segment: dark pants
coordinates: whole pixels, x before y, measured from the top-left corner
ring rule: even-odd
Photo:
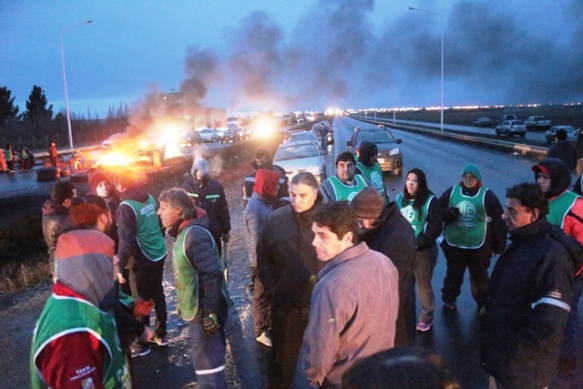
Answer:
[[[222,233],[217,234],[211,233],[212,236],[215,241],[218,251],[219,256],[222,258]],[[225,260],[225,258],[222,259]]]
[[[217,312],[220,329],[213,334],[207,334],[204,330],[202,323],[202,315],[197,315],[193,320],[189,322],[189,327],[191,346],[191,356],[198,383],[201,389],[226,389],[225,370],[225,360],[226,338],[224,329],[227,317],[227,308],[218,313]]]
[[[291,388],[293,382],[297,361],[302,344],[304,332],[308,324],[309,308],[287,307],[278,307],[272,306],[272,332],[273,354],[273,364],[269,379],[269,389],[278,389]]]
[[[255,336],[257,337],[261,335],[261,333],[265,332],[271,328],[271,307],[269,298],[258,275],[258,271],[257,267],[251,267],[251,278],[253,285],[253,299],[252,304]]]
[[[149,262],[137,265],[130,270],[130,286],[133,299],[140,298],[146,301],[151,299],[154,303],[154,309],[156,316],[155,335],[161,337],[166,336],[167,312],[165,297],[162,283],[164,266],[165,260],[160,260],[156,262]],[[140,319],[146,325],[150,326],[150,317],[146,316]]]
[[[415,286],[415,280],[413,272],[403,270],[399,276],[399,306],[398,315],[396,323],[395,341],[394,344],[395,347],[407,347],[411,346],[415,339],[416,329],[416,309]]]
[[[442,290],[442,301],[449,303],[454,303],[460,294],[466,267],[469,270],[472,296],[480,308],[485,303],[486,299],[487,287],[489,279],[488,270],[491,260],[492,253],[490,249],[483,248],[477,249],[462,249],[448,245],[445,240],[441,244],[447,263],[447,269]]]
[[[563,381],[574,382],[577,364],[578,346],[579,336],[577,328],[578,304],[583,288],[583,280],[580,275],[574,281],[574,298],[566,325],[563,344],[559,360],[559,374],[558,378]]]

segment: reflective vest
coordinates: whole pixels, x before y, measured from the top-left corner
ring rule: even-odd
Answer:
[[[350,201],[362,190],[367,187],[367,185],[362,176],[357,173],[354,177],[352,186],[348,186],[340,181],[336,175],[329,178],[335,197],[335,201],[339,201],[343,200]]]
[[[133,211],[136,217],[137,225],[137,230],[136,239],[139,246],[144,255],[153,262],[157,262],[165,257],[167,253],[163,236],[161,231],[157,214],[157,204],[152,196],[148,194],[148,200],[144,203],[134,200],[124,200],[119,204],[128,204]]]
[[[199,287],[198,274],[187,256],[185,244],[185,239],[189,231],[195,228],[200,229],[202,233],[206,233],[213,242],[213,246],[215,254],[215,260],[219,266],[222,272],[224,272],[224,265],[218,253],[216,243],[208,230],[202,226],[192,225],[184,228],[178,235],[173,248],[173,265],[177,298],[177,309],[178,313],[184,320],[189,321],[195,318],[198,312],[199,300]],[[222,288],[222,294],[229,306],[230,300],[226,282],[223,277]]]
[[[113,313],[102,311],[90,303],[79,298],[59,296],[53,294],[48,300],[41,314],[34,331],[31,352],[31,385],[32,389],[48,388],[37,368],[36,361],[43,349],[53,340],[73,332],[85,332],[90,333],[97,338],[105,350],[102,382],[107,389],[131,389],[131,380],[128,363],[121,346],[117,333],[116,323]],[[79,388],[83,387],[80,381]]]
[[[485,195],[488,189],[481,187],[474,197],[462,195],[462,189],[459,185],[455,185],[452,190],[449,202],[449,207],[457,207],[460,211],[460,217],[454,223],[448,223],[445,227],[444,235],[448,244],[452,246],[464,249],[473,249],[480,248],[485,241],[487,228],[487,216],[484,203],[485,199]]]
[[[386,193],[382,170],[379,164],[377,163],[370,167],[366,166],[360,162],[356,162],[356,166],[361,172],[364,178],[368,179],[383,198],[385,202],[385,205],[388,205],[388,198]]]
[[[421,209],[421,213],[413,207],[414,200],[409,200],[406,205],[403,205],[403,194],[398,194],[396,198],[396,202],[399,208],[401,213],[404,217],[412,226],[416,237],[418,237],[423,230],[424,230],[427,223],[427,218],[429,205],[434,196],[432,195],[429,196],[426,201],[423,205]]]
[[[567,191],[549,201],[549,213],[547,216],[547,220],[552,224],[563,228],[564,220],[565,217],[575,203],[577,198],[582,197],[571,191]]]

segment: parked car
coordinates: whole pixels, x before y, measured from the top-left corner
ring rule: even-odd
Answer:
[[[220,139],[221,143],[241,141],[242,139],[240,133],[235,129],[231,128],[227,128],[227,129],[223,131],[220,137]]]
[[[544,116],[529,116],[527,120],[525,120],[525,125],[527,128],[527,130],[545,130],[550,128],[551,126],[551,120],[546,120],[545,121]]]
[[[572,141],[576,141],[579,134],[572,126],[562,125],[552,126],[549,130],[548,129],[545,133],[545,138],[547,143],[549,144],[555,141],[556,134],[559,129],[564,129],[567,133],[567,139]]]
[[[351,152],[356,153],[356,147],[360,141],[368,140],[377,145],[378,151],[378,162],[383,172],[391,171],[397,175],[401,175],[403,170],[402,159],[402,154],[400,149],[397,145],[402,143],[402,139],[393,137],[392,131],[380,124],[377,128],[364,128],[356,127],[353,131],[351,138],[347,143]]]
[[[199,132],[193,130],[188,132],[178,140],[178,144],[179,148],[189,148],[193,146],[195,144],[199,144],[201,143],[201,139],[200,134]]]
[[[289,133],[284,139],[284,143],[291,142],[306,143],[313,143],[319,146],[319,141],[317,136],[313,132],[303,131],[295,131]]]
[[[480,117],[475,121],[473,122],[474,126],[479,127],[491,127],[493,123],[491,119],[487,117]]]
[[[212,128],[205,128],[200,131],[200,135],[201,141],[206,142],[214,142],[219,140],[219,138],[218,134],[216,130]]]
[[[503,120],[495,129],[495,133],[497,137],[502,134],[511,137],[515,135],[519,135],[524,138],[527,131],[525,124],[524,126],[524,121],[520,120]]]
[[[290,181],[297,173],[306,171],[312,173],[320,183],[326,178],[326,173],[324,160],[318,146],[311,142],[304,143],[298,142],[288,142],[280,145],[277,150],[274,157],[273,163],[283,168],[286,171],[286,175]]]

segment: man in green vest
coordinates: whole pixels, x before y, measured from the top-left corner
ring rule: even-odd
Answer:
[[[224,329],[230,301],[224,275],[224,265],[218,253],[217,245],[208,229],[208,217],[197,219],[194,203],[183,188],[173,188],[161,193],[159,197],[160,207],[158,214],[168,234],[176,238],[173,251],[173,262],[177,299],[178,313],[189,325],[192,349],[191,355],[198,383],[201,388],[226,388],[225,375],[225,351],[226,341]]]
[[[71,212],[71,218],[75,229],[61,235],[58,239],[55,255],[58,264],[56,268],[56,282],[38,321],[33,335],[30,364],[31,388],[131,388],[130,371],[118,337],[114,309],[117,299],[115,280],[118,272],[113,240],[104,233],[112,222],[109,211],[89,203],[77,205]],[[146,340],[152,335],[152,331],[144,331],[142,337]]]
[[[369,141],[361,141],[357,146],[357,151],[356,174],[360,174],[371,183],[374,189],[383,197],[386,206],[389,202],[383,177],[383,172],[377,160],[378,148],[375,144]]]
[[[455,302],[460,293],[466,267],[470,274],[471,293],[479,308],[485,304],[487,288],[489,278],[488,271],[493,253],[500,254],[506,249],[507,228],[502,218],[503,209],[500,202],[493,191],[483,186],[481,171],[477,165],[470,163],[462,168],[461,181],[448,189],[441,195],[439,201],[444,212],[444,238],[441,244],[447,263],[447,268],[442,291],[442,299],[446,309],[452,311],[456,309]]]
[[[166,331],[167,313],[165,296],[162,284],[164,265],[167,252],[157,213],[158,206],[155,200],[137,180],[133,172],[123,167],[116,167],[113,171],[113,181],[115,189],[119,193],[121,202],[116,212],[119,242],[117,250],[117,255],[120,261],[120,269],[129,269],[129,284],[132,296],[135,300],[140,299],[144,301],[153,300],[156,318],[154,343],[161,347],[167,346]],[[132,355],[136,357],[148,354],[151,350],[141,343],[135,343],[132,347]],[[145,315],[141,319],[145,325],[150,325],[150,317]],[[126,281],[120,273],[118,277],[121,283],[125,285]]]
[[[335,162],[336,170],[336,174],[328,178],[321,183],[318,190],[322,194],[324,202],[345,200],[350,202],[355,195],[363,189],[373,185],[361,175],[356,175],[356,161],[352,153],[345,151],[338,155]]]

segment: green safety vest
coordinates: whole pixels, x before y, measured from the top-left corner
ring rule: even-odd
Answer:
[[[139,246],[144,255],[153,262],[157,262],[165,257],[167,253],[163,236],[161,231],[157,214],[157,204],[152,196],[148,194],[148,200],[143,203],[133,200],[123,200],[120,204],[126,204],[131,207],[135,214],[137,222],[137,232],[136,239]]]
[[[362,190],[367,187],[368,187],[362,176],[357,173],[354,177],[354,182],[353,186],[348,186],[340,181],[336,175],[329,178],[331,184],[334,191],[335,201],[339,201],[343,200],[350,201]]]
[[[106,350],[104,361],[102,383],[109,389],[131,389],[131,380],[128,362],[121,346],[117,333],[116,323],[113,312],[105,312],[86,301],[75,297],[69,297],[57,296],[53,294],[48,300],[37,323],[33,336],[30,367],[31,371],[31,387],[35,389],[48,388],[41,376],[41,372],[37,369],[36,361],[42,350],[53,340],[73,332],[87,332],[97,337]],[[79,387],[85,387],[81,381]]]
[[[449,207],[457,207],[460,211],[460,216],[458,220],[445,226],[444,236],[448,244],[452,246],[464,249],[475,249],[481,247],[485,241],[487,228],[487,216],[484,203],[485,195],[487,188],[481,187],[475,197],[466,196],[462,194],[462,190],[459,185],[455,185],[452,190],[449,202]]]
[[[431,194],[423,205],[421,215],[419,210],[413,207],[414,200],[409,200],[406,205],[403,205],[403,196],[401,193],[396,196],[396,202],[399,208],[401,213],[404,217],[412,226],[416,237],[418,237],[425,227],[427,222],[427,218],[429,205],[434,196]]]
[[[389,204],[388,203],[388,198],[386,193],[382,170],[379,164],[377,163],[370,167],[366,166],[360,162],[356,162],[356,167],[361,171],[363,176],[371,182],[373,186],[381,195],[385,201],[385,205]]]
[[[185,239],[188,232],[193,228],[198,228],[207,233],[210,239],[213,239],[213,245],[215,253],[215,259],[219,266],[222,272],[224,272],[224,264],[219,255],[216,243],[207,229],[197,225],[192,225],[183,229],[178,236],[174,245],[173,252],[173,265],[177,298],[177,311],[182,318],[187,321],[191,321],[198,314],[199,296],[199,289],[198,274],[186,254]],[[226,281],[223,278],[222,289],[222,293],[228,305],[232,305],[229,295]]]
[[[582,197],[571,191],[567,191],[553,199],[549,201],[549,214],[547,215],[547,219],[551,224],[562,227],[563,229],[564,219],[567,214],[574,205],[577,198]]]

